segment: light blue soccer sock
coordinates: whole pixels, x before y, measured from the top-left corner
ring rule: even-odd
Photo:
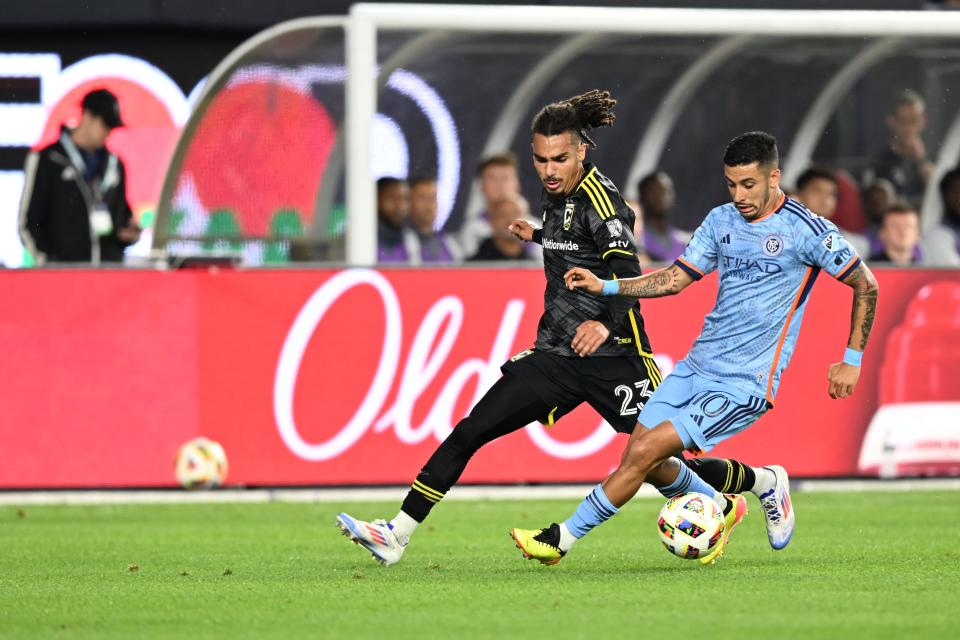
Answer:
[[[619,511],[610,501],[604,492],[602,485],[598,484],[593,490],[583,501],[569,518],[560,525],[561,531],[561,550],[566,551],[577,539],[581,538],[596,526],[603,523]],[[572,539],[568,539],[564,534],[565,530],[571,534]]]
[[[658,487],[659,492],[666,498],[670,498],[692,492],[701,493],[711,497],[715,500],[722,510],[726,508],[727,501],[724,495],[708,484],[686,465],[681,462],[678,477],[670,484],[662,487]]]

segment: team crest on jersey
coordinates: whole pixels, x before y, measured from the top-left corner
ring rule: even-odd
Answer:
[[[609,220],[605,223],[611,236],[614,237],[618,237],[622,235],[623,229],[623,225],[619,219],[612,219],[614,220]]]
[[[567,201],[565,207],[564,211],[563,226],[563,230],[569,230],[571,227],[576,206],[574,202]]]
[[[767,234],[762,241],[762,249],[765,255],[771,257],[778,256],[783,252],[784,244],[782,237],[777,234]]]

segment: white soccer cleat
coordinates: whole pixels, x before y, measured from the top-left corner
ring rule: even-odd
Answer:
[[[774,487],[759,497],[765,516],[769,543],[773,549],[778,550],[785,548],[791,540],[795,526],[795,513],[792,506],[789,489],[789,479],[786,471],[782,466],[775,465],[766,467],[776,475],[776,483]]]
[[[400,544],[394,533],[385,520],[380,519],[369,522],[355,519],[345,513],[340,513],[336,518],[336,525],[346,537],[370,551],[374,558],[383,565],[391,565],[397,563],[401,559],[405,546]]]

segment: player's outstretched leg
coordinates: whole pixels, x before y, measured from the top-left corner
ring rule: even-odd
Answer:
[[[754,468],[732,459],[703,458],[683,459],[684,464],[688,466],[714,488],[725,493],[738,493],[751,492],[758,497],[764,512],[768,537],[771,547],[777,550],[785,548],[790,542],[795,526],[795,516],[789,492],[789,479],[785,468],[776,465]]]
[[[525,557],[550,565],[558,563],[576,542],[596,527],[618,513],[620,507],[633,497],[649,473],[671,456],[683,450],[683,444],[672,424],[668,421],[648,430],[639,424],[631,435],[619,466],[603,483],[596,486],[566,521],[541,529],[513,529],[510,535]],[[700,487],[710,495],[716,493],[705,483],[697,477],[696,482],[692,481],[690,487]],[[722,506],[726,506],[726,498],[718,494]],[[688,474],[695,477],[693,472],[684,466]],[[677,467],[683,466],[676,462]]]
[[[550,409],[521,378],[506,372],[481,399],[468,416],[459,422],[448,437],[436,450],[421,470],[404,500],[396,517],[388,522],[384,520],[362,521],[343,512],[336,517],[336,524],[343,534],[369,551],[383,565],[392,565],[400,560],[412,534],[460,477],[472,455],[485,444],[501,436],[515,431],[536,420],[548,416]]]

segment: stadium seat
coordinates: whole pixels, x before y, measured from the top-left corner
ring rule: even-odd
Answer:
[[[920,289],[908,306],[904,322],[893,330],[888,338],[885,352],[886,356],[881,369],[879,405],[908,402],[931,402],[960,398],[960,345],[955,338],[960,332],[960,284],[949,282],[935,282]]]
[[[838,186],[837,207],[832,221],[843,230],[859,232],[866,228],[867,222],[863,207],[859,183],[846,171],[841,169],[835,172]]]

